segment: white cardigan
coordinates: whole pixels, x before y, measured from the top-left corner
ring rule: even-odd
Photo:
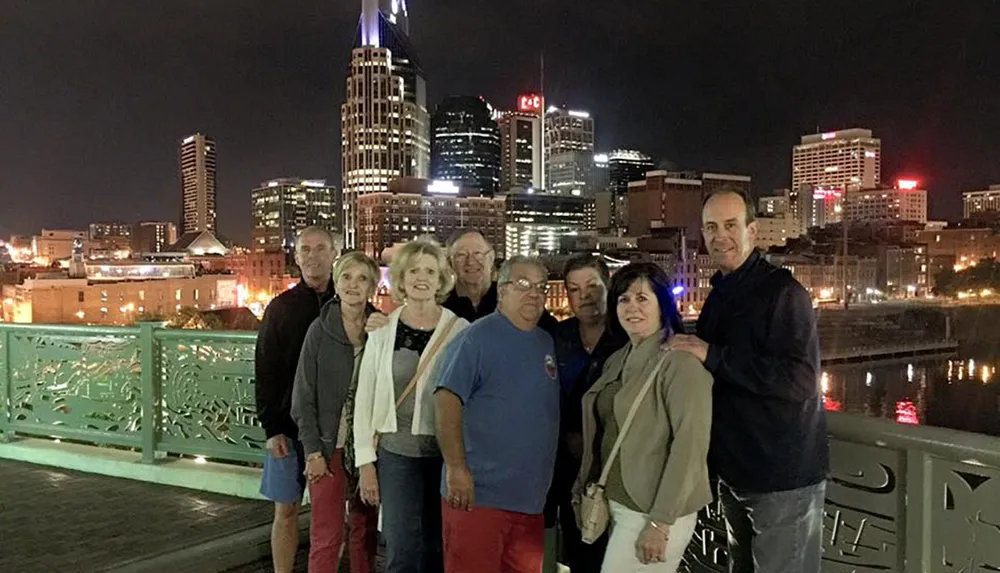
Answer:
[[[353,427],[356,467],[377,461],[375,439],[377,435],[397,432],[397,419],[395,403],[397,399],[392,369],[394,347],[399,319],[403,306],[390,313],[388,325],[369,334],[360,367],[357,391],[355,399]],[[435,385],[429,382],[436,372],[435,364],[443,354],[448,342],[469,325],[465,319],[457,318],[449,331],[444,333],[446,324],[456,315],[451,311],[442,307],[442,312],[434,332],[420,357],[421,362],[440,337],[445,337],[432,363],[425,368],[414,388],[415,406],[411,432],[415,435],[435,435],[433,396]]]

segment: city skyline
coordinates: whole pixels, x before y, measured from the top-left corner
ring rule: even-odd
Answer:
[[[998,41],[989,35],[1000,15],[995,5],[981,5],[974,11],[946,6],[801,6],[792,10],[761,6],[713,14],[712,9],[672,3],[646,11],[610,8],[599,2],[512,2],[501,11],[484,0],[472,0],[451,11],[440,2],[413,0],[409,4],[412,38],[428,76],[428,103],[432,108],[448,95],[482,95],[498,108],[513,108],[517,94],[538,89],[538,54],[545,52],[547,101],[591,111],[599,124],[596,149],[634,148],[683,168],[748,173],[759,196],[790,183],[790,149],[804,134],[857,127],[872,129],[883,142],[883,180],[910,175],[926,181],[932,217],[961,215],[961,191],[984,189],[1000,180],[992,155],[1000,145],[1000,103],[990,97],[1000,86],[1000,76],[986,67]],[[61,227],[82,228],[93,220],[173,219],[178,210],[176,139],[195,132],[211,133],[219,143],[219,233],[246,244],[250,234],[249,192],[262,180],[291,175],[339,181],[339,105],[344,98],[343,80],[358,25],[361,2],[305,2],[290,6],[136,2],[113,9],[97,2],[68,5],[52,2],[10,2],[10,31],[0,41],[6,52],[26,55],[0,62],[2,124],[10,128],[0,133],[0,202],[0,236]],[[685,21],[685,28],[669,38],[655,31],[662,21]],[[609,45],[607,40],[628,32],[629,42]],[[515,28],[526,41],[506,41]],[[93,21],[93,26],[70,26],[70,22]],[[572,42],[557,32],[573,29]]]

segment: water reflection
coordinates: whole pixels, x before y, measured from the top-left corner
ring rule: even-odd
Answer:
[[[826,409],[888,419],[907,424],[925,424],[1000,436],[1000,384],[994,384],[996,367],[987,361],[964,357],[960,359],[946,359],[936,358],[899,362],[838,365],[826,367],[820,381]]]

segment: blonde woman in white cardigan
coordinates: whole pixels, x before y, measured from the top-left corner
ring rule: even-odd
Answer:
[[[389,270],[393,297],[403,305],[388,316],[388,324],[370,334],[360,369],[354,416],[355,461],[360,470],[360,492],[363,500],[373,505],[382,504],[382,532],[386,541],[386,573],[442,573],[440,483],[443,460],[435,437],[433,398],[435,365],[445,345],[469,323],[440,305],[455,282],[443,249],[434,241],[417,240],[405,244],[394,258]]]

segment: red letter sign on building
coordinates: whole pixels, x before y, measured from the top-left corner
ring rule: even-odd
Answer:
[[[534,113],[538,113],[541,111],[542,103],[541,95],[536,94],[525,94],[518,97],[518,110],[522,112]]]

